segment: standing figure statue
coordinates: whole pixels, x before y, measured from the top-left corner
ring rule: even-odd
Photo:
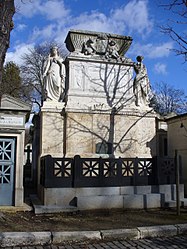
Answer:
[[[43,72],[44,90],[45,88],[46,100],[48,100],[63,101],[65,92],[65,65],[63,64],[63,60],[59,55],[58,48],[56,47],[52,47],[50,50],[50,54],[44,64]]]
[[[149,81],[146,68],[142,61],[143,61],[143,56],[137,56],[137,63],[134,64],[134,68],[136,75],[136,76],[133,83],[133,91],[136,99],[135,102],[136,106],[144,105],[148,105],[149,103],[150,81],[149,83]]]

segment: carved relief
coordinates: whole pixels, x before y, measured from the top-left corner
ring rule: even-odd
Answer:
[[[90,37],[86,42],[83,42],[82,53],[84,53],[86,55],[90,55],[96,52],[96,50],[94,42]]]
[[[108,40],[107,36],[103,34],[104,35],[98,35],[97,39],[96,40],[96,50],[97,54],[103,55],[107,53],[106,52],[108,44]]]
[[[118,52],[119,50],[119,48],[117,44],[114,40],[110,40],[106,35],[100,35],[94,40],[90,38],[85,42],[83,42],[82,49],[82,53],[84,53],[84,55],[90,55],[95,54],[103,56],[107,59],[116,59],[120,58],[120,56]]]
[[[75,65],[73,65],[72,70],[73,87],[73,88],[79,90],[83,90],[84,92],[85,88],[85,78],[86,70],[85,66],[80,63],[81,64]]]
[[[108,42],[107,50],[105,56],[108,60],[110,58],[114,59],[118,59],[119,57],[119,52],[118,54],[119,49],[115,41],[113,40],[112,40]]]
[[[132,42],[132,38],[128,36],[124,36],[106,33],[98,32],[87,31],[75,30],[71,30],[68,34],[68,35],[65,41],[67,49],[71,52],[71,55],[79,56],[79,54],[86,55],[84,56],[92,57],[92,56],[96,59],[98,58],[104,60],[115,60],[123,62],[125,61],[128,62],[128,59],[124,57],[125,52],[126,53],[130,46]]]

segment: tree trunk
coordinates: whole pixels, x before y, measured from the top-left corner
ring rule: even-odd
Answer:
[[[10,33],[13,28],[13,23],[12,18],[15,12],[14,0],[1,0],[0,3],[0,85],[2,81],[2,75],[3,65],[5,58],[6,53],[8,48],[9,48],[10,34]]]

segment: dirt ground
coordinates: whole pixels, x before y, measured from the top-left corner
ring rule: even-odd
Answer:
[[[101,210],[89,212],[83,211],[85,212],[64,213],[41,215],[35,215],[32,211],[20,212],[10,212],[0,211],[0,232],[19,231],[25,232],[34,231],[68,231],[93,230],[112,229],[133,228],[139,226],[165,225],[172,224],[187,223],[187,209],[182,209],[180,217],[176,215],[176,210],[172,209],[168,210],[148,210],[150,211],[142,210],[131,211],[121,210]]]

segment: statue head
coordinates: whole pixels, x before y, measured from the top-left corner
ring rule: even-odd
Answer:
[[[54,46],[50,48],[50,54],[53,55],[59,55],[58,47],[56,46]]]
[[[144,57],[139,55],[139,56],[136,57],[136,59],[138,62],[142,62],[144,58]]]
[[[109,43],[109,45],[113,46],[117,44],[116,43],[114,40],[110,40]]]

